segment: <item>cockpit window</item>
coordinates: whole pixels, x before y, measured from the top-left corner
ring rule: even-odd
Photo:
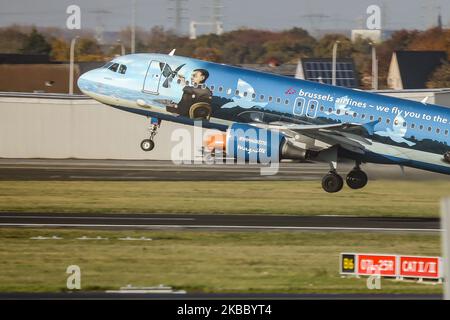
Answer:
[[[126,65],[120,65],[118,73],[119,72],[121,74],[125,74],[127,70],[127,69]]]
[[[108,69],[114,72],[117,72],[119,65],[118,63],[113,63]]]
[[[106,63],[103,67],[104,68],[108,68],[114,63],[111,62]]]

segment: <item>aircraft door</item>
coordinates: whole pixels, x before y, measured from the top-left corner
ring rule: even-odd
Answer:
[[[319,104],[317,100],[310,100],[308,103],[306,114],[307,116],[311,118],[315,118],[317,113],[317,110],[319,106]]]
[[[293,115],[298,116],[302,116],[304,113],[304,111],[306,103],[305,98],[301,97],[299,97],[295,100],[293,110]]]
[[[164,63],[160,62],[161,61],[152,60],[150,63],[144,82],[143,91],[146,92],[154,94],[158,94],[159,92],[159,88],[162,74],[162,70],[164,70]]]

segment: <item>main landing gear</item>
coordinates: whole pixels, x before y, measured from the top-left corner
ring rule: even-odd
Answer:
[[[368,179],[367,174],[363,171],[360,168],[358,164],[348,173],[348,174],[346,178],[346,182],[349,187],[353,189],[360,189],[367,185]]]
[[[322,187],[326,192],[333,193],[340,191],[343,187],[343,179],[335,170],[331,170],[328,174],[323,177],[322,182]]]
[[[148,152],[154,149],[155,145],[154,140],[155,135],[157,134],[157,130],[160,126],[161,124],[161,120],[156,118],[150,118],[150,128],[149,126],[150,135],[149,139],[145,139],[141,142],[140,146],[143,151]]]
[[[368,178],[365,172],[361,170],[358,163],[347,175],[345,180],[347,185],[352,189],[360,189],[364,187],[368,183]],[[322,182],[322,186],[325,191],[330,193],[334,193],[339,191],[343,188],[344,182],[342,177],[337,173],[336,169],[332,167],[331,171],[327,175],[323,177]]]

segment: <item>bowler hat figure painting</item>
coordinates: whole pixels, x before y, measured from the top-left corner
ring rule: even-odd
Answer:
[[[181,99],[178,103],[167,106],[167,111],[186,117],[193,119],[205,120],[209,120],[211,113],[211,107],[212,93],[205,83],[209,76],[209,72],[204,69],[196,69],[191,72],[190,83],[184,76],[178,75],[178,83],[183,86]]]

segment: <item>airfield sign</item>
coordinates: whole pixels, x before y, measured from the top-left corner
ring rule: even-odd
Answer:
[[[442,280],[443,274],[442,257],[437,257],[398,255],[376,254],[341,253],[340,258],[340,274],[345,275],[365,276],[378,275],[385,277],[394,277],[398,279],[408,278],[427,279]]]

